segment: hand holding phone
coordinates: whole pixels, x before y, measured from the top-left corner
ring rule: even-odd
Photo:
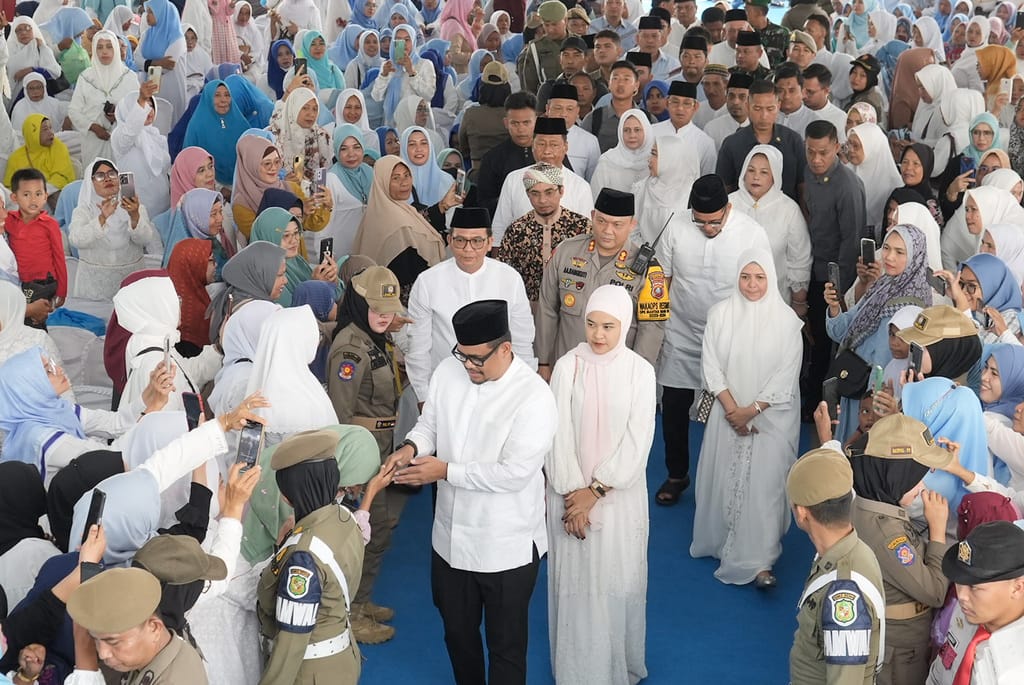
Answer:
[[[457,170],[456,177],[456,193],[459,197],[464,199],[468,192],[469,183],[468,182],[468,177],[465,171],[461,168]]]
[[[404,39],[393,39],[391,47],[391,53],[393,62],[397,64],[405,59],[406,53],[406,43]]]
[[[171,346],[169,337],[165,337],[163,345],[163,359],[164,367],[165,371],[169,371],[171,364],[170,350]]]
[[[102,525],[102,517],[105,505],[106,496],[105,492],[97,488],[94,488],[90,502],[90,504],[81,539],[81,543],[85,543],[88,538],[92,526],[97,525]]]
[[[839,401],[838,378],[832,377],[825,380],[822,385],[822,399],[827,405],[830,419],[834,426],[838,421],[839,413]]]
[[[157,91],[159,91],[162,77],[163,68],[160,66],[150,66],[148,69],[148,80],[154,83]]]
[[[191,431],[198,427],[201,418],[203,414],[203,404],[201,396],[195,393],[185,391],[182,395],[182,400],[186,415],[188,430]]]
[[[872,368],[871,383],[872,393],[877,394],[883,390],[885,379],[885,373],[883,367],[876,365]]]
[[[245,464],[241,472],[245,472],[257,463],[264,444],[264,425],[251,421],[247,421],[245,425],[240,432],[239,436],[236,463],[241,463]]]
[[[876,245],[874,239],[870,238],[862,238],[860,243],[862,263],[866,266],[873,264],[876,259]]]
[[[924,348],[919,344],[913,341],[910,346],[910,360],[908,369],[910,370],[911,374],[910,376],[911,380],[916,379],[916,375],[923,372],[922,368],[923,362]]]
[[[960,157],[959,170],[960,168],[960,175],[970,174],[973,184],[973,180],[976,170],[976,165],[973,158],[965,155]]]
[[[132,199],[136,197],[136,189],[134,176],[133,172],[121,172],[118,176],[121,195],[123,199]]]
[[[931,267],[926,267],[926,282],[940,295],[945,296],[947,289],[947,282],[940,276],[935,274]]]
[[[328,256],[333,256],[333,246],[334,240],[332,236],[321,240],[319,250],[319,257],[318,264],[325,264]]]

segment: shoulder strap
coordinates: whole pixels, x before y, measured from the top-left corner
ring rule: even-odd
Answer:
[[[590,133],[596,137],[598,136],[603,122],[603,108],[597,108],[592,110],[591,127]]]
[[[184,368],[178,363],[178,368],[188,384],[192,393],[198,394],[198,392],[193,384]],[[138,352],[133,358],[137,358],[153,352],[162,352],[162,347],[152,346]],[[128,378],[130,378],[134,368],[130,368],[128,374]]]
[[[539,83],[544,83],[546,80],[546,75],[543,71],[540,63],[538,51],[535,42],[531,41],[530,46],[530,52],[534,62],[538,80]]]

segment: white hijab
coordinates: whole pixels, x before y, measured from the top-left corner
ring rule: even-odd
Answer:
[[[166,179],[167,170],[172,166],[166,137],[156,128],[155,119],[153,124],[142,126],[140,134],[132,139],[132,144],[141,151],[146,164],[153,175]],[[112,136],[119,136],[118,131],[128,130],[125,125],[129,117],[138,113],[132,111],[139,108],[138,102],[139,91],[134,91],[123,97],[116,107],[115,115],[118,125],[112,132]],[[151,107],[146,106],[147,117]],[[154,109],[157,104],[154,99]],[[115,144],[115,150],[120,148]]]
[[[134,22],[135,15],[129,7],[122,5],[116,5],[111,11],[104,24],[103,29],[126,37],[131,33],[131,28],[127,31],[123,29],[123,25],[130,21]]]
[[[315,121],[311,128],[305,129],[296,122],[301,108],[311,101],[316,101],[319,108],[319,101],[313,91],[306,88],[298,88],[293,91],[285,101],[280,123],[280,129],[277,135],[277,140],[283,159],[290,160],[297,156],[306,156],[306,138],[314,133],[318,126]]]
[[[50,20],[65,4],[67,0],[40,0],[38,6],[33,15],[34,21],[38,24],[43,24]]]
[[[346,88],[340,92],[336,101],[334,111],[335,119],[334,128],[347,123],[344,118],[344,109],[349,99],[354,97],[359,100],[362,110],[362,114],[360,120],[354,124],[363,134],[363,143],[364,149],[371,149],[378,150],[379,145],[376,133],[369,125],[366,104],[364,95],[360,90],[353,88]]]
[[[316,355],[320,337],[319,330],[315,316],[308,305],[277,310],[264,321],[245,396],[260,390],[273,406],[257,411],[266,418],[268,431],[288,434],[304,430],[320,428],[338,422],[333,406],[324,389],[308,367]]]
[[[886,203],[893,190],[905,185],[893,159],[886,135],[878,125],[873,123],[863,123],[851,129],[849,135],[857,135],[864,149],[864,161],[859,165],[854,165],[855,172],[862,181],[865,191],[866,223],[877,227],[883,224]]]
[[[252,15],[252,5],[245,0],[240,0],[236,5],[233,12],[234,31],[238,39],[251,47],[250,54],[255,62],[261,61],[267,51],[266,39],[263,32],[258,28]],[[250,18],[245,25],[238,23],[239,14],[244,5],[250,8]]]
[[[875,54],[883,47],[891,41],[895,39],[895,34],[897,26],[897,21],[896,16],[887,11],[879,9],[869,13],[870,22],[875,26],[875,37],[859,51],[863,53]]]
[[[939,103],[957,88],[956,83],[949,69],[937,64],[930,64],[925,66],[915,74],[915,78],[918,83],[928,94],[933,99],[931,103],[920,101],[915,112],[911,128],[914,138],[918,140],[933,142],[940,136],[945,126],[939,113]],[[931,169],[925,171],[931,176]]]
[[[35,21],[31,17],[23,16],[17,16],[11,21],[10,35],[6,40],[8,53],[7,70],[11,77],[20,70],[30,67],[34,68],[40,66],[42,61],[42,53],[51,49],[44,44],[40,45],[36,40],[43,41],[43,36]],[[31,26],[32,38],[27,44],[22,44],[17,38],[16,29],[23,25]]]
[[[122,61],[120,50],[121,43],[115,34],[106,30],[96,32],[93,38],[94,49],[91,58],[92,66],[85,70],[82,75],[91,83],[104,93],[109,94],[117,87],[121,80],[131,74],[131,70]],[[109,65],[103,65],[100,61],[96,47],[101,39],[110,41],[113,47],[113,59]]]
[[[26,118],[33,114],[41,114],[59,127],[59,122],[63,121],[65,109],[57,99],[44,93],[44,97],[38,102],[31,101],[27,95],[17,102],[11,114],[11,124],[14,130],[19,134]],[[25,76],[22,82],[23,88],[33,82],[39,82],[45,84],[45,78],[37,72],[31,72]]]
[[[251,374],[263,324],[271,314],[282,308],[280,305],[266,300],[252,300],[242,305],[231,315],[223,329],[222,346],[224,353],[223,363],[214,380],[214,387],[209,399],[211,407],[216,415],[234,408],[245,396],[245,389]]]
[[[673,213],[681,217],[687,216],[690,191],[693,183],[700,175],[700,160],[695,149],[676,135],[656,137],[658,153],[658,175],[637,181],[632,189],[637,201],[637,214],[639,241],[653,243]]]
[[[1024,232],[1020,226],[1007,224],[994,224],[984,227],[990,235],[995,247],[995,253],[1007,266],[1013,274],[1018,283],[1024,282]]]
[[[1012,169],[1001,168],[990,172],[986,175],[982,181],[981,186],[991,186],[1012,192],[1013,188],[1023,180],[1017,172]]]
[[[926,264],[934,270],[938,270],[942,268],[940,229],[933,216],[927,207],[919,203],[913,202],[900,204],[897,209],[896,220],[895,224],[908,224],[916,227],[922,231],[926,240]]]
[[[121,288],[113,297],[114,308],[120,325],[133,335],[128,342],[125,354],[126,368],[130,371],[134,359],[138,353],[149,347],[162,347],[164,338],[169,338],[172,346],[180,340],[180,334],[177,327],[180,319],[180,301],[173,283],[168,276],[156,276],[142,279]],[[83,182],[84,187],[92,184]]]
[[[618,144],[601,155],[591,186],[596,197],[603,187],[612,188],[624,192],[631,192],[633,184],[649,177],[648,163],[653,142],[652,127],[645,113],[638,109],[630,109],[621,116],[618,125]],[[623,129],[628,119],[633,119],[640,123],[643,129],[644,139],[637,149],[629,149],[623,141]]]
[[[106,163],[116,172],[118,167],[110,160],[105,158],[96,158],[83,169],[83,179],[79,189],[78,202],[74,212],[87,212],[91,220],[99,217],[103,198],[96,193],[92,178],[93,170],[98,163]],[[126,210],[120,206],[119,197],[115,196],[118,201],[117,209],[106,221],[103,228],[103,233],[112,249],[119,249],[128,246],[131,238],[131,228],[130,217]]]
[[[973,198],[978,208],[983,227],[998,224],[1024,225],[1024,209],[1008,191],[994,186],[983,186],[965,191],[964,202],[947,222],[941,236],[943,262],[947,269],[953,270],[960,263],[978,252],[983,232],[975,235],[970,232],[967,226],[965,216],[967,197]]]

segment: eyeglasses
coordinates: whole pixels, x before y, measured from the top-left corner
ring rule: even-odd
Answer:
[[[451,237],[451,244],[455,247],[460,248],[464,248],[469,244],[475,251],[480,249],[487,243],[487,238],[480,237],[466,238],[461,236]]]
[[[983,137],[994,137],[994,132],[989,130],[975,129],[972,131],[972,135]]]
[[[260,166],[264,169],[271,170],[279,168],[282,166],[282,161],[280,157],[278,157],[271,160],[267,160],[261,161]]]
[[[113,180],[117,180],[119,175],[117,171],[110,171],[106,172],[98,172],[92,175],[92,179],[96,182],[100,182]]]
[[[979,284],[975,282],[966,282],[962,280],[959,280],[959,287],[968,294],[973,296],[977,293],[979,288]]]
[[[699,219],[691,213],[691,220],[696,226],[701,227],[719,228],[724,224],[725,216],[719,218],[714,220],[705,220]]]
[[[451,350],[452,355],[460,362],[464,364],[468,361],[474,366],[478,368],[482,368],[489,358],[493,356],[500,346],[500,345],[494,347],[490,352],[483,356],[466,355],[459,350],[457,344]]]

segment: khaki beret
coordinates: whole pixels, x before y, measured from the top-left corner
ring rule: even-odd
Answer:
[[[161,588],[159,580],[148,571],[138,568],[114,568],[103,572],[79,586],[71,595],[67,603],[67,611],[74,621],[93,634],[118,634],[140,625],[155,614],[161,598]]]
[[[820,448],[811,451],[800,457],[790,470],[786,485],[787,494],[794,505],[810,507],[832,499],[840,498],[853,490],[853,475],[849,462],[843,454],[831,449]]]
[[[977,335],[978,331],[972,320],[953,307],[946,305],[939,305],[924,309],[919,313],[912,326],[899,331],[898,336],[906,342],[911,343],[915,342],[922,346],[927,346],[941,340],[959,338]]]
[[[226,563],[219,558],[206,553],[195,538],[184,535],[160,535],[148,541],[138,552],[133,559],[134,563],[149,571],[162,582],[172,585],[182,585],[201,580],[223,580],[227,575]]]
[[[952,460],[952,453],[937,445],[929,429],[921,421],[903,414],[894,414],[878,420],[867,433],[865,442],[860,442],[860,448],[852,447],[848,453],[853,457],[864,455],[884,459],[911,459],[930,468],[940,468],[945,466]]]
[[[276,471],[308,461],[317,461],[335,457],[335,451],[340,440],[340,436],[335,431],[324,429],[301,431],[288,437],[278,445],[271,459],[271,468]]]

